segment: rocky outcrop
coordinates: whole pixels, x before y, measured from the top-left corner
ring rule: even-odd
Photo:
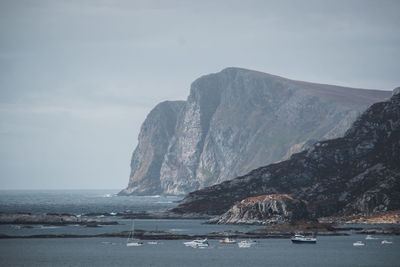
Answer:
[[[96,219],[84,217],[79,217],[75,215],[69,214],[41,214],[19,213],[0,213],[0,224],[32,224],[55,225],[72,225],[70,224],[79,225],[84,225],[90,227],[97,227],[101,225],[113,225],[118,224],[118,222],[101,219]]]
[[[267,194],[290,194],[296,198],[306,200],[313,216],[321,217],[342,214],[369,214],[382,211],[396,210],[400,208],[400,93],[396,91],[389,101],[374,104],[360,116],[342,138],[320,141],[307,150],[293,155],[289,160],[259,168],[242,177],[190,193],[174,211],[178,213],[194,213],[221,214],[225,212],[236,202],[248,197]]]
[[[265,195],[247,198],[236,204],[223,214],[217,218],[210,220],[211,223],[224,224],[272,224],[309,219],[309,216],[306,202],[301,200],[295,199],[291,196],[286,194],[271,194],[269,195]]]
[[[390,97],[390,92],[371,90],[365,90],[295,81],[264,73],[236,68],[229,68],[217,73],[204,76],[193,82],[187,101],[165,102],[158,105],[148,116],[142,126],[137,147],[132,157],[130,181],[127,188],[120,194],[182,194],[234,178],[260,166],[286,159],[293,153],[307,148],[316,141],[341,136],[361,112],[373,103]]]

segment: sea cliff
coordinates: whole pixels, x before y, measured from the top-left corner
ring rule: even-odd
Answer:
[[[187,195],[178,207],[172,210],[177,213],[192,213],[220,215],[227,211],[237,202],[249,197],[267,194],[290,194],[295,198],[307,201],[309,209],[313,217],[360,214],[365,216],[375,213],[400,209],[400,95],[399,90],[395,89],[392,96],[389,100],[373,104],[357,119],[343,137],[317,142],[310,148],[302,152],[295,154],[288,160],[256,169],[241,177],[193,192]]]
[[[189,96],[186,101],[169,101],[161,103],[152,110],[142,125],[138,140],[138,144],[132,156],[130,178],[127,188],[121,191],[120,195],[183,194],[241,176],[258,167],[288,159],[292,154],[306,149],[317,141],[342,136],[359,114],[371,104],[390,97],[390,92],[384,91],[358,89],[297,81],[265,73],[240,68],[228,68],[220,72],[203,76],[192,83]]]

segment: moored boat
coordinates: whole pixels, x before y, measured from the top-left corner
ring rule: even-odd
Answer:
[[[291,238],[292,243],[305,244],[316,244],[317,240],[316,237],[312,236],[307,236],[299,234],[294,234],[296,235]]]
[[[387,244],[392,244],[393,242],[392,241],[384,240],[382,241],[381,242],[382,245]]]
[[[235,244],[237,243],[235,239],[232,239],[228,237],[227,237],[222,240],[220,240],[220,243],[223,244]]]
[[[254,244],[255,244],[257,243],[251,240],[244,240],[240,241],[239,243],[237,243],[239,248],[248,248],[252,246]]]
[[[366,244],[361,241],[357,241],[353,243],[353,246],[366,246],[364,245]]]
[[[197,239],[195,240],[182,243],[186,246],[192,247],[195,248],[204,248],[209,246],[208,240],[206,239]]]
[[[142,246],[143,244],[144,243],[139,240],[130,240],[132,241],[128,241],[126,245],[127,247],[136,246]]]

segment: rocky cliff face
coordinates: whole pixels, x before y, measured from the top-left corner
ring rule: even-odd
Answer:
[[[160,177],[160,171],[162,164],[164,161],[164,157],[167,152],[170,141],[174,134],[179,115],[184,107],[185,103],[184,101],[167,101],[159,104],[152,110],[141,127],[141,130],[139,136],[139,142],[133,154],[131,162],[131,171],[129,183],[127,188],[120,193],[127,194],[133,192],[140,194],[157,194],[162,193]]]
[[[218,218],[211,220],[208,222],[220,224],[239,224],[243,223],[250,224],[271,224],[287,222],[305,219],[309,218],[307,207],[307,203],[304,201],[295,199],[289,195],[285,194],[272,194],[270,195],[265,195],[247,198],[236,204]]]
[[[395,90],[391,99],[385,102],[376,103],[366,110],[355,122],[342,138],[318,142],[309,149],[291,156],[289,160],[257,169],[242,177],[190,193],[174,211],[180,213],[192,213],[221,214],[225,212],[236,202],[248,197],[266,194],[289,194],[298,199],[306,200],[313,216],[328,216],[340,214],[368,214],[380,211],[400,209],[400,95],[399,90]]]
[[[390,92],[348,88],[295,81],[259,72],[234,68],[229,68],[217,73],[201,77],[192,84],[189,97],[186,102],[166,102],[159,105],[150,113],[143,125],[138,144],[132,158],[132,169],[128,187],[120,194],[182,194],[234,178],[260,166],[286,159],[293,153],[305,149],[316,141],[341,136],[361,112],[372,103],[390,97]]]

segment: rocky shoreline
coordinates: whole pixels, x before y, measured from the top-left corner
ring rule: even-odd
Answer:
[[[102,225],[116,225],[119,223],[116,221],[111,221],[107,219],[92,218],[79,216],[70,214],[47,213],[43,214],[17,213],[0,213],[0,224],[37,225],[51,225],[56,226],[75,225],[79,225],[89,227],[98,227]]]
[[[168,232],[158,231],[147,231],[135,230],[135,237],[142,240],[187,240],[200,238],[215,239],[222,239],[228,237],[232,238],[255,239],[280,238],[290,238],[293,234],[293,232],[282,232],[276,231],[270,232],[266,230],[260,229],[256,231],[243,232],[235,231],[213,232],[205,234],[194,235],[176,234]],[[0,234],[0,239],[41,238],[109,238],[113,237],[126,238],[129,234],[129,230],[117,233],[108,233],[89,235],[61,234],[51,234],[29,235],[20,236]],[[333,231],[334,232],[324,232],[318,235],[331,236],[338,236],[349,235],[346,233],[337,232]]]
[[[190,235],[170,233],[171,232],[157,231],[151,231],[135,230],[135,237],[142,240],[187,240],[200,238],[215,239],[222,239],[226,237],[248,239],[290,238],[295,232],[315,233],[319,236],[347,236],[351,234],[347,232],[354,229],[352,228],[322,228],[320,226],[316,227],[302,228],[297,225],[293,227],[286,225],[282,226],[275,226],[262,228],[246,232],[233,231],[213,232],[205,234]],[[25,235],[21,236],[0,234],[0,239],[53,238],[125,238],[129,235],[129,231],[122,231],[124,232],[112,233],[107,233],[88,235],[64,234],[51,234],[29,235]],[[363,235],[383,235],[388,236],[393,235],[400,236],[400,228],[396,227],[391,227],[387,228],[376,228],[370,229],[356,228],[360,230],[353,233]]]
[[[388,225],[377,226],[373,228],[358,226],[353,226],[347,227],[347,225],[339,226],[329,223],[321,223],[314,221],[296,221],[270,225],[246,232],[234,231],[228,231],[214,232],[203,234],[179,234],[163,231],[155,231],[135,230],[134,235],[136,238],[144,240],[187,240],[199,238],[218,239],[222,239],[226,237],[234,238],[253,239],[284,238],[289,238],[298,232],[311,233],[321,236],[347,236],[352,234],[367,235],[400,235],[400,227],[397,225],[392,226]],[[130,231],[124,231],[120,232],[116,232],[96,234],[45,234],[23,235],[12,235],[0,234],[0,239],[51,238],[125,238],[129,235]],[[9,224],[18,224],[16,223],[6,223]],[[85,226],[85,224],[80,225]]]
[[[398,223],[389,224],[393,218],[399,218],[400,211],[383,213],[379,216],[376,214],[369,217],[362,216],[321,218],[320,220],[304,220],[288,221],[280,223],[272,223],[267,225],[260,223],[256,223],[261,228],[247,232],[231,231],[213,232],[199,235],[179,234],[163,231],[153,231],[135,230],[135,237],[145,240],[186,240],[199,238],[220,239],[227,237],[236,238],[266,239],[269,238],[289,238],[296,232],[314,233],[320,236],[344,236],[349,235],[351,230],[353,234],[370,235],[400,235],[400,224],[396,221]],[[68,214],[46,214],[12,213],[0,213],[0,224],[17,225],[23,225],[22,228],[28,228],[32,225],[54,225],[58,226],[79,225],[85,227],[99,227],[103,225],[117,225],[119,222],[109,219],[117,217],[124,219],[199,219],[199,216],[190,217],[188,213],[183,217],[173,213],[163,212],[157,213],[124,214],[109,216],[100,219],[98,214],[93,218]],[[23,235],[12,235],[0,234],[0,239],[35,238],[105,238],[115,237],[125,238],[129,235],[129,231],[95,234],[45,234]],[[216,221],[210,220],[203,222],[207,224],[217,223]],[[235,224],[248,224],[243,221]],[[371,228],[370,224],[376,224],[376,227]],[[200,219],[208,219],[211,217],[207,216]],[[362,218],[363,224],[359,223]],[[387,223],[377,223],[382,221]],[[378,220],[381,216],[382,220]]]
[[[205,214],[191,213],[180,214],[168,211],[162,212],[153,212],[129,213],[125,212],[112,214],[106,213],[95,213],[85,214],[81,216],[77,215],[62,213],[49,213],[41,214],[19,213],[10,213],[0,212],[0,224],[16,224],[27,225],[31,224],[52,225],[60,226],[65,225],[80,225],[84,226],[99,225],[118,225],[117,218],[124,219],[177,219],[182,220],[205,219],[207,224],[229,224],[252,225],[279,225],[289,223],[294,225],[303,223],[307,218],[292,220],[277,220],[267,223],[262,220],[255,220],[251,217],[247,219],[231,221],[220,221],[225,215],[215,216]],[[396,211],[380,212],[369,215],[337,216],[316,218],[318,219],[307,221],[311,222],[315,221],[321,224],[339,225],[360,224],[372,225],[375,224],[387,224],[400,225],[400,210],[394,210]],[[272,210],[275,215],[279,215],[280,209]],[[254,203],[250,205],[247,206],[253,207]],[[257,201],[254,202],[258,205]],[[285,213],[292,214],[287,212]]]
[[[342,216],[322,217],[317,220],[321,223],[325,223],[348,224],[387,224],[400,225],[400,210],[396,210],[392,211],[379,212],[368,215],[358,215],[346,216]]]

